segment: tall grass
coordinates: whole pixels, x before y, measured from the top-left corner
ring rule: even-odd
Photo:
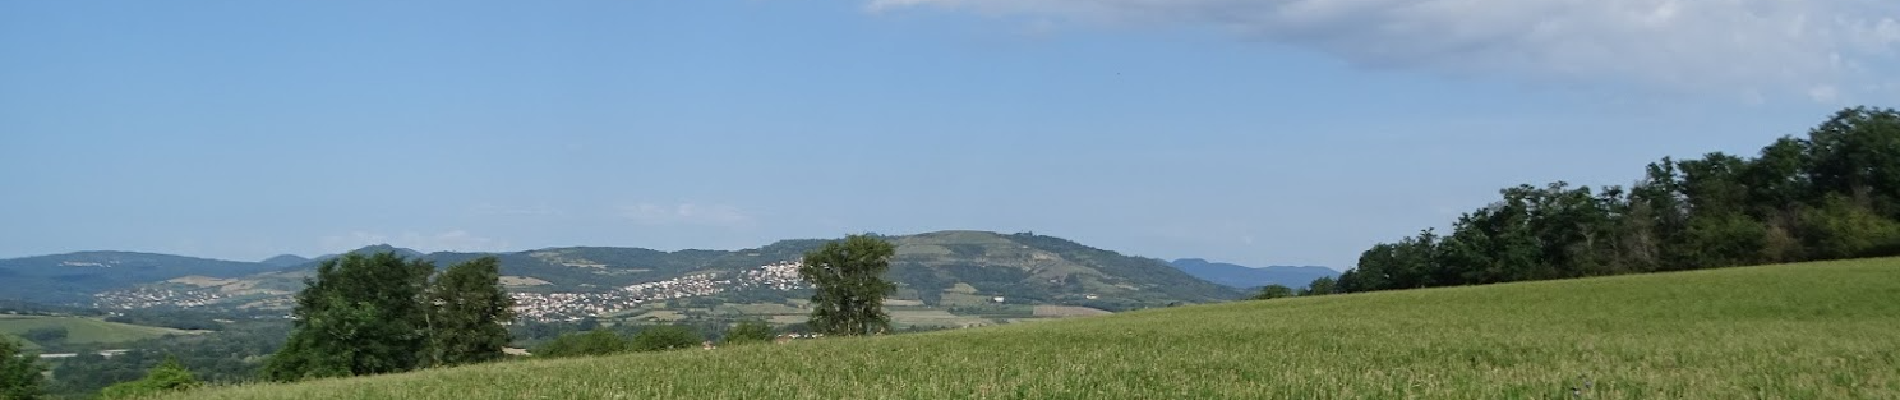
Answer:
[[[535,360],[352,379],[217,388],[171,397],[183,400],[260,399],[1362,399],[1900,399],[1900,259],[1881,259],[1245,302],[1147,311],[1038,323],[886,337],[828,339],[782,344],[561,360]]]

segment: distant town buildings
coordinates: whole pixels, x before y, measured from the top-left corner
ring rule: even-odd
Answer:
[[[634,309],[645,303],[674,299],[712,295],[729,291],[754,289],[775,290],[796,290],[810,287],[797,275],[798,262],[781,262],[735,273],[706,273],[683,276],[678,278],[630,285],[603,293],[512,293],[518,318],[536,321],[576,321],[589,317],[600,317]]]
[[[604,292],[588,293],[512,293],[518,318],[536,321],[576,321],[589,317],[600,317],[631,310],[650,302],[711,295],[738,290],[796,290],[810,287],[797,274],[798,262],[781,262],[738,272],[718,272],[695,274],[672,279],[634,284]],[[215,289],[188,290],[155,288],[139,288],[102,293],[95,296],[95,306],[104,309],[137,309],[157,307],[198,307],[230,301],[234,296],[222,293]]]

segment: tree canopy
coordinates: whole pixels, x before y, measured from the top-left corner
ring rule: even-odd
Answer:
[[[841,241],[834,241],[805,254],[798,271],[801,277],[816,288],[811,302],[813,310],[808,324],[814,332],[829,335],[869,335],[889,331],[891,326],[889,317],[882,309],[883,299],[896,291],[896,285],[884,277],[896,248],[895,244],[867,235],[851,235]]]
[[[297,294],[293,331],[283,347],[266,362],[265,373],[267,379],[285,381],[316,377],[350,376],[407,371],[431,365],[447,365],[497,359],[509,332],[499,325],[511,319],[510,301],[501,289],[495,259],[486,256],[452,266],[433,281],[434,263],[420,259],[407,259],[391,251],[371,254],[352,253],[320,263],[315,278],[306,279],[306,288]]]
[[[1841,110],[1808,133],[1808,138],[1783,137],[1764,147],[1754,159],[1716,152],[1697,159],[1677,160],[1666,157],[1645,167],[1643,179],[1629,187],[1574,187],[1564,180],[1542,186],[1522,185],[1499,191],[1503,199],[1460,216],[1444,236],[1431,229],[1365,250],[1354,268],[1338,279],[1338,291],[1353,292],[1552,279],[1659,271],[1672,271],[1785,262],[1900,255],[1900,111],[1859,107]]]
[[[490,361],[502,358],[510,335],[504,324],[514,319],[513,302],[499,282],[500,273],[497,259],[490,257],[484,257],[453,266],[442,272],[432,283],[429,290],[428,328],[431,365],[455,365]]]
[[[44,393],[43,366],[39,364],[37,355],[27,353],[21,344],[5,336],[0,336],[0,399],[9,400],[26,400],[37,399]]]
[[[124,382],[106,387],[99,396],[103,399],[124,399],[149,397],[166,392],[187,390],[200,386],[201,382],[174,357],[168,356],[157,366],[150,370],[144,378],[136,381]]]

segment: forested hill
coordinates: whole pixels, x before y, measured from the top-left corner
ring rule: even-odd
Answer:
[[[1338,283],[1343,291],[1368,291],[1708,268],[1801,261],[1900,255],[1900,112],[1890,109],[1859,107],[1839,111],[1801,137],[1787,136],[1770,143],[1752,157],[1717,152],[1685,160],[1665,158],[1647,165],[1641,180],[1634,186],[1576,187],[1562,181],[1542,186],[1523,185],[1501,190],[1502,199],[1461,216],[1446,233],[1429,229],[1394,243],[1379,244],[1363,253],[1355,269],[1344,274]]]
[[[1203,281],[1171,267],[1161,260],[1128,256],[1050,236],[972,231],[948,231],[919,234],[879,236],[899,245],[889,277],[900,284],[902,295],[936,305],[945,295],[988,299],[998,295],[1013,303],[1056,303],[1118,309],[1225,300],[1242,296],[1242,292]],[[152,293],[200,293],[177,301],[203,305],[254,306],[287,304],[275,301],[302,287],[302,280],[321,262],[337,255],[310,258],[274,257],[266,262],[239,262],[137,253],[80,253],[0,261],[0,273],[16,274],[19,279],[0,279],[0,297],[47,303],[89,304],[97,292],[124,293],[113,298],[143,298]],[[638,283],[673,279],[692,274],[741,271],[796,259],[828,240],[794,238],[751,249],[663,251],[637,248],[595,247],[552,248],[502,253],[422,252],[385,245],[373,245],[352,252],[388,252],[431,260],[440,268],[485,256],[497,257],[512,291],[541,292],[600,292]],[[777,296],[801,299],[809,294],[788,292]]]
[[[263,264],[161,254],[116,251],[88,251],[53,255],[5,259],[0,260],[0,297],[44,303],[65,304],[89,302],[93,293],[134,284],[168,279],[188,275],[223,277],[243,276],[266,271],[270,268]]]
[[[1157,259],[1128,256],[1047,235],[998,233],[981,231],[944,231],[919,234],[878,236],[899,246],[888,277],[899,284],[904,296],[936,305],[947,291],[952,295],[1000,296],[1024,303],[1092,304],[1110,309],[1223,300],[1240,297],[1242,292],[1198,279]],[[773,263],[793,261],[828,241],[819,239],[793,239],[751,249],[662,251],[636,248],[587,247],[555,248],[496,254],[443,252],[418,255],[444,266],[482,256],[498,256],[504,275],[535,278],[548,284],[523,290],[566,291],[602,290],[636,283],[668,279],[694,273],[745,270]],[[384,246],[359,251],[393,250]]]

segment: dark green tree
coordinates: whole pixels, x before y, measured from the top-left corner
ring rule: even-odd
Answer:
[[[886,241],[867,235],[850,235],[845,240],[826,243],[823,247],[806,253],[798,270],[801,277],[816,287],[811,306],[813,310],[808,324],[815,332],[828,335],[868,335],[890,331],[890,317],[882,310],[882,300],[896,291],[896,285],[883,276],[890,267],[889,260],[895,253],[896,246]]]
[[[1338,284],[1335,278],[1329,277],[1321,277],[1310,282],[1300,295],[1325,295],[1338,293]]]
[[[315,277],[306,279],[306,288],[296,296],[297,307],[293,312],[294,330],[284,346],[267,361],[264,375],[270,380],[289,381],[315,377],[351,376],[407,371],[422,365],[426,345],[424,289],[434,266],[423,260],[406,260],[390,251],[369,255],[352,253],[320,263]]]
[[[609,329],[597,329],[581,333],[569,333],[558,337],[533,350],[533,355],[539,357],[556,358],[614,354],[629,351],[631,346],[627,339]]]
[[[27,400],[38,399],[44,393],[43,368],[37,355],[25,352],[22,345],[5,336],[0,336],[0,399],[9,400]]]
[[[700,346],[704,340],[702,336],[687,327],[670,325],[645,327],[630,339],[629,347],[635,351],[657,351],[694,348]]]
[[[743,321],[725,331],[721,338],[721,345],[739,345],[751,343],[769,342],[775,338],[776,334],[770,325],[759,321]]]
[[[200,386],[201,382],[181,363],[175,357],[167,356],[161,363],[149,371],[145,377],[137,381],[123,382],[109,386],[102,390],[100,397],[104,399],[124,399],[149,397],[168,392],[188,390]]]
[[[503,347],[511,340],[508,330],[503,324],[514,319],[513,302],[499,282],[499,267],[496,257],[482,257],[452,266],[436,276],[428,291],[428,310],[426,314],[429,337],[429,365],[455,365],[490,361],[503,358]]]
[[[1263,287],[1260,293],[1255,295],[1253,298],[1258,300],[1265,299],[1273,299],[1293,297],[1295,292],[1287,286],[1276,284],[1271,284]]]

